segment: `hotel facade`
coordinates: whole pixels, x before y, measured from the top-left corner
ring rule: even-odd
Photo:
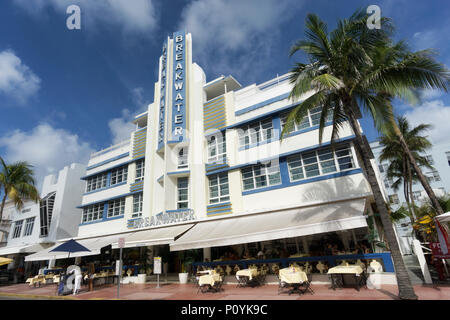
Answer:
[[[319,145],[319,131],[320,107],[311,110],[306,118],[281,139],[281,132],[288,112],[309,95],[294,101],[288,98],[292,87],[286,74],[260,84],[254,84],[244,87],[232,76],[223,76],[208,82],[201,67],[193,62],[191,33],[177,32],[163,44],[159,64],[159,79],[154,85],[154,100],[145,112],[136,116],[133,122],[136,127],[129,140],[92,154],[83,178],[86,187],[79,208],[83,210],[76,240],[91,249],[90,255],[99,254],[103,247],[110,245],[117,250],[119,237],[125,239],[125,248],[147,247],[157,256],[165,246],[171,253],[200,248],[203,261],[218,260],[224,248],[233,248],[239,256],[248,250],[254,257],[259,250],[272,251],[281,248],[298,257],[316,255],[330,238],[337,239],[342,243],[342,251],[349,252],[356,243],[367,239],[368,225],[380,232],[373,218],[373,197],[367,180],[360,166],[361,162],[354,148],[354,134],[348,124],[344,125],[336,142],[330,143],[332,127],[327,121],[323,141]],[[49,248],[28,257],[29,261],[58,258]],[[389,257],[379,255],[387,272],[394,271]],[[179,265],[169,265],[169,272],[181,272]]]

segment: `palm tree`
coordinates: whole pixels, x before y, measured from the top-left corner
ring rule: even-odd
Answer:
[[[412,188],[413,182],[418,180],[416,172],[413,172],[412,165],[409,158],[404,151],[395,131],[391,127],[387,127],[380,139],[379,143],[383,148],[379,157],[380,162],[390,162],[386,173],[386,177],[394,181],[391,187],[395,190],[399,189],[401,183],[403,183],[403,188],[412,224],[416,219],[414,198],[412,195]],[[431,142],[424,136],[420,135],[425,131],[433,127],[428,124],[421,124],[411,129],[408,120],[402,115],[397,118],[397,125],[409,149],[417,163],[421,166],[433,169],[429,161],[420,153],[423,153],[432,146]]]
[[[403,42],[392,44],[391,38],[393,29],[390,19],[381,18],[382,29],[369,30],[366,26],[367,14],[361,10],[356,12],[348,19],[340,20],[335,30],[328,33],[326,24],[313,14],[308,15],[306,21],[305,40],[300,40],[291,48],[290,56],[299,51],[305,52],[311,61],[307,64],[297,63],[291,71],[290,81],[293,85],[290,98],[294,100],[309,92],[313,93],[298,104],[289,114],[282,132],[282,137],[292,129],[295,123],[300,123],[311,108],[322,106],[319,128],[319,143],[321,143],[325,124],[328,118],[332,116],[332,127],[331,139],[333,143],[340,129],[348,122],[355,134],[355,148],[362,161],[361,165],[371,187],[394,263],[399,291],[399,297],[403,299],[417,299],[405,267],[381,190],[371,163],[371,151],[367,141],[363,136],[357,119],[363,110],[368,112],[379,130],[387,123],[393,122],[393,115],[391,101],[393,97],[407,97],[412,95],[412,88],[443,88],[447,90],[449,74],[443,65],[435,63],[426,51],[403,55],[403,62],[387,68],[382,62],[388,58],[392,60],[396,59],[406,50]]]
[[[7,198],[13,201],[17,209],[22,209],[25,200],[32,200],[36,202],[40,201],[39,193],[35,186],[35,179],[34,181],[32,166],[25,161],[21,161],[8,165],[4,161],[0,156],[1,169],[0,167],[0,189],[3,193],[2,200],[0,207],[0,222],[3,217],[3,211]]]

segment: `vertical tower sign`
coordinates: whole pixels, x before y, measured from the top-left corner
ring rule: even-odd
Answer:
[[[164,134],[165,120],[166,88],[166,80],[167,58],[167,42],[164,42],[162,50],[161,68],[160,81],[160,105],[159,116],[158,139],[158,150],[162,147],[164,143]]]
[[[186,77],[185,32],[183,31],[173,33],[173,88],[172,111],[172,141],[183,141],[185,137],[186,123]]]

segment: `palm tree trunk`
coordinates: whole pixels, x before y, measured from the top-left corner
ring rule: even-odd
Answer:
[[[399,291],[398,295],[400,299],[415,300],[418,298],[414,291],[414,289],[409,278],[394,231],[387,209],[386,204],[379,185],[372,165],[370,161],[370,154],[367,145],[363,139],[358,122],[351,109],[346,113],[349,117],[350,123],[356,137],[356,142],[355,146],[359,149],[361,158],[364,166],[364,170],[368,181],[371,187],[378,211],[379,211],[384,230],[385,236],[390,248],[392,259],[394,264],[398,287]],[[351,101],[349,98],[350,103],[346,106],[350,106]]]
[[[403,136],[393,117],[391,123],[393,127],[394,131],[400,142],[404,151],[408,158],[421,183],[428,195],[430,199],[433,206],[439,215],[444,213],[436,197],[434,192],[429,184],[428,180],[426,178],[423,174],[415,159],[410,151],[408,146],[405,141]]]
[[[412,212],[410,199],[411,193],[411,191],[409,187],[409,177],[408,170],[407,159],[404,158],[403,161],[403,171],[404,175],[403,177],[404,193],[405,199],[407,203],[408,209],[410,216],[411,225],[413,222],[413,217],[414,213]]]
[[[6,201],[7,195],[5,190],[5,193],[2,200],[0,208],[0,223],[3,219],[3,212]]]

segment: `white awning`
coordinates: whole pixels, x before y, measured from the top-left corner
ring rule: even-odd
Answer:
[[[256,214],[239,216],[198,223],[191,229],[170,245],[170,250],[173,251],[240,244],[303,236],[314,234],[366,227],[367,223],[363,214],[366,200],[363,198],[349,201],[344,201],[323,205]]]
[[[30,253],[37,252],[45,248],[47,244],[26,244],[28,245],[17,246],[5,247],[0,249],[0,256],[11,255],[9,254],[26,253]]]
[[[72,253],[68,253],[62,252],[50,251],[65,242],[59,242],[51,247],[31,255],[25,257],[25,261],[38,261],[56,259],[63,259],[67,258],[87,256],[100,254],[101,248],[110,245],[117,240],[121,236],[118,235],[114,236],[108,236],[100,237],[85,239],[75,239],[76,241],[90,250],[91,251],[84,251]]]
[[[436,220],[437,219],[441,222],[449,222],[450,220],[450,212],[446,212],[448,213],[445,213],[441,215],[436,216]]]
[[[120,237],[125,237],[125,248],[168,244],[173,243],[176,238],[191,228],[194,224],[186,224],[182,225],[148,229],[126,234]],[[112,246],[113,250],[118,248],[118,239],[117,242],[113,243]]]

